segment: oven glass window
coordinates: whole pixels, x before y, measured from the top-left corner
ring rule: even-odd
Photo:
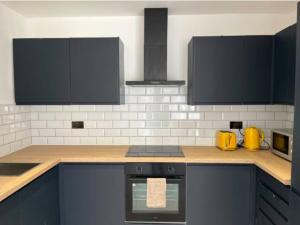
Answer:
[[[281,134],[275,133],[273,133],[273,149],[277,149],[276,150],[288,155],[289,147],[289,137]]]
[[[178,213],[179,211],[179,184],[171,183],[167,183],[166,197],[167,202],[166,203],[166,208],[148,208],[146,203],[147,197],[147,183],[140,183],[136,182],[138,183],[132,183],[132,209],[133,213]]]

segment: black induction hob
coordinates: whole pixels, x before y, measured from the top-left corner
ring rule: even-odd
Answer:
[[[126,155],[126,157],[184,157],[184,155],[182,151],[181,146],[164,146],[144,145],[132,145],[134,146],[130,146],[128,151]]]

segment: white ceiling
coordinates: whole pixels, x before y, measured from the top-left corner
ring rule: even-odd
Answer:
[[[254,1],[244,1],[246,0],[232,1],[215,0],[207,1],[188,1],[184,0],[178,1],[143,1],[139,0],[133,1],[111,1],[0,1],[13,10],[26,17],[84,17],[107,16],[128,16],[143,15],[143,9],[149,7],[169,7],[169,15],[177,15],[208,14],[216,14],[239,13],[290,13],[296,10],[296,0],[274,1],[270,1],[266,0],[262,1],[258,0]]]

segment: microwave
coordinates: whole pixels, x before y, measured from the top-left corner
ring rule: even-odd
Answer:
[[[293,141],[293,129],[276,129],[271,131],[271,151],[275,154],[286,159],[290,161],[292,161]]]

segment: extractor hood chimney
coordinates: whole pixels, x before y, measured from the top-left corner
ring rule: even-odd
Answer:
[[[127,81],[126,84],[129,85],[184,85],[186,81],[182,80],[177,80],[167,81],[167,39],[168,17],[168,8],[146,8],[144,15],[144,81]]]

